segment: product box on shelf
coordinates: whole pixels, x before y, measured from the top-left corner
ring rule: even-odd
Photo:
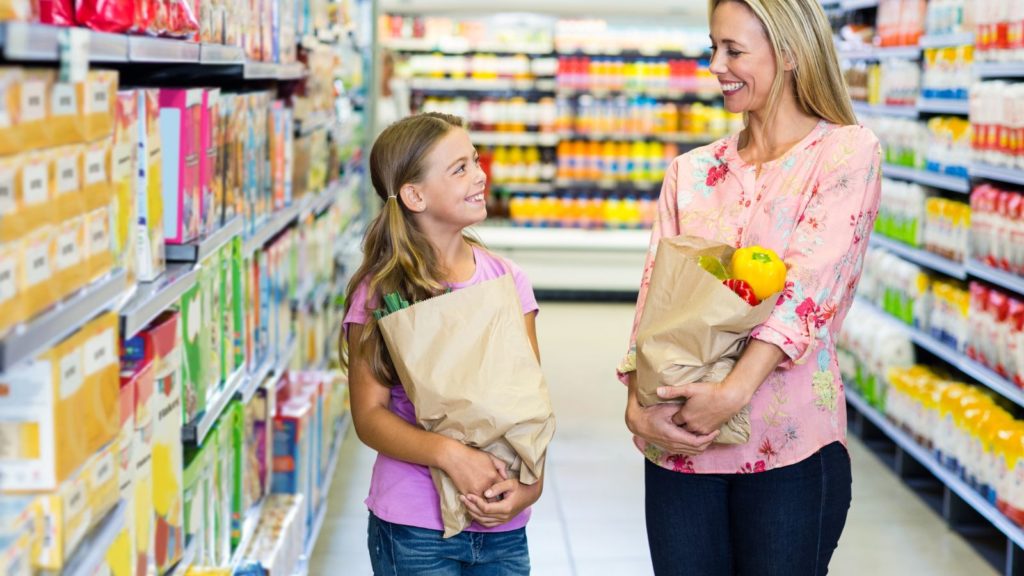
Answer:
[[[249,549],[245,551],[245,558],[257,561],[268,574],[290,574],[294,573],[303,554],[308,531],[300,513],[309,506],[304,495],[272,494],[268,499],[264,507],[263,521],[260,525]]]
[[[55,218],[60,221],[66,221],[77,216],[81,216],[86,210],[87,204],[84,193],[82,173],[84,168],[82,162],[85,148],[81,145],[70,145],[53,149],[51,153],[52,162],[51,166],[56,204]]]
[[[256,394],[244,409],[246,440],[245,444],[247,475],[245,487],[246,493],[245,502],[250,503],[256,503],[270,491],[271,477],[271,426],[269,421],[272,414],[271,405],[273,397],[264,389],[258,389]]]
[[[113,195],[112,184],[108,168],[113,146],[113,140],[112,135],[108,135],[86,145],[83,156],[83,192],[87,210],[92,211],[105,207],[109,207]]]
[[[162,574],[180,559],[184,549],[183,530],[183,482],[182,478],[183,464],[181,431],[182,419],[181,409],[182,395],[181,387],[182,337],[179,313],[166,311],[145,330],[125,343],[124,358],[125,363],[148,361],[153,362],[154,390],[152,401],[152,448],[150,452],[150,468],[152,476],[152,508],[153,516],[152,539],[154,566]]]
[[[89,263],[85,256],[85,216],[75,216],[65,221],[55,228],[56,234],[56,244],[54,249],[53,272],[54,283],[65,295],[86,284],[90,276]]]
[[[10,451],[0,463],[0,492],[53,491],[89,458],[117,435],[119,417],[116,349],[117,337],[117,315],[107,314],[94,320],[77,332],[38,357],[0,375],[0,382],[7,393],[6,400],[0,407],[0,419],[11,433]]]
[[[183,244],[198,238],[202,230],[201,222],[202,212],[202,194],[200,178],[201,124],[203,91],[199,89],[160,89],[160,114],[159,129],[161,141],[164,212],[164,231],[166,243]]]
[[[230,493],[231,511],[230,535],[231,549],[236,550],[242,538],[242,531],[245,517],[249,507],[245,500],[245,489],[246,477],[249,472],[245,453],[244,408],[240,402],[236,400],[229,405],[221,419],[221,425],[229,428],[227,450],[232,465]]]
[[[223,566],[229,563],[231,555],[231,527],[233,455],[230,445],[231,428],[222,417],[213,432],[214,451],[211,455],[212,469],[212,482],[210,503],[209,507],[212,515],[213,523],[210,545],[211,565]]]
[[[34,555],[40,544],[42,525],[37,504],[35,498],[26,496],[0,496],[0,573],[12,576],[32,576],[36,573],[33,564]]]
[[[159,91],[154,89],[138,89],[137,93],[138,134],[136,198],[137,202],[138,233],[137,256],[138,277],[140,281],[149,282],[160,276],[165,269],[164,252],[162,169],[162,152],[161,147]]]
[[[25,317],[26,307],[23,303],[22,272],[24,263],[20,255],[23,245],[19,242],[6,242],[0,241],[0,334],[6,333],[8,329],[20,323]]]
[[[57,285],[54,278],[54,263],[56,244],[56,231],[53,226],[45,225],[28,234],[23,240],[20,254],[23,278],[22,287],[24,314],[26,318],[34,317],[58,301],[60,297],[59,291],[64,288]]]
[[[88,473],[88,504],[92,523],[98,523],[117,505],[120,494],[117,457],[120,451],[118,441],[114,440],[102,449],[87,462],[86,469]]]
[[[206,259],[201,274],[201,281],[204,285],[204,313],[207,341],[205,349],[206,359],[206,373],[208,396],[212,396],[218,393],[224,380],[223,362],[224,332],[223,315],[224,299],[222,278],[225,255],[230,246],[226,246]]]
[[[54,209],[54,200],[56,196],[56,192],[52,170],[52,153],[48,151],[36,151],[23,154],[21,158],[20,177],[20,205],[19,216],[23,232],[29,232],[43,225],[55,223],[60,211]]]
[[[122,444],[122,454],[128,461],[120,463],[122,471],[129,465],[130,473],[121,473],[121,497],[126,507],[126,523],[131,540],[130,545],[133,574],[140,575],[146,574],[153,561],[151,544],[153,531],[152,463],[153,433],[153,408],[155,380],[153,359],[142,357],[124,360],[121,374],[122,406],[123,411],[126,396],[131,398],[130,441],[127,448]]]
[[[273,477],[272,492],[284,494],[313,494],[313,464],[314,406],[309,400],[297,399],[278,407],[273,426]],[[302,522],[310,525],[313,514],[313,503],[308,498],[304,503],[301,514]]]
[[[203,89],[202,96],[200,127],[200,145],[199,149],[201,209],[201,229],[204,234],[210,234],[222,224],[223,205],[223,198],[221,184],[217,177],[218,137],[218,129],[220,89]]]
[[[218,290],[221,300],[221,305],[217,321],[222,341],[219,349],[220,353],[221,380],[225,380],[241,366],[236,355],[236,343],[235,318],[236,296],[234,285],[236,279],[233,273],[236,257],[240,255],[238,245],[241,241],[239,237],[224,247],[220,264],[218,283]]]
[[[94,281],[104,276],[114,268],[114,257],[112,249],[111,220],[109,207],[103,207],[85,214],[86,243],[85,256],[88,261],[89,273],[89,280]]]
[[[208,380],[206,372],[208,365],[209,327],[207,323],[205,285],[201,280],[184,292],[180,304],[180,316],[183,352],[181,365],[182,423],[186,424],[192,422],[205,411],[208,397]],[[207,272],[207,264],[202,264],[199,270],[200,280]]]
[[[20,172],[21,160],[20,156],[0,157],[0,218],[4,219],[5,225],[0,228],[0,242],[10,242],[20,237],[24,231],[19,214],[21,207]]]
[[[206,521],[206,511],[210,503],[206,499],[207,494],[204,489],[203,478],[206,473],[206,452],[202,449],[193,449],[186,452],[185,457],[185,467],[183,477],[183,491],[184,528],[186,541],[191,542],[194,552],[194,562],[198,565],[208,564],[206,535],[208,528]]]
[[[0,120],[0,155],[9,155],[25,151],[43,148],[50,143],[50,130],[47,124],[50,114],[50,104],[47,97],[54,78],[53,71],[33,70],[15,67],[2,67],[0,71],[0,95],[7,113]]]
[[[223,218],[226,220],[242,213],[241,167],[243,158],[243,146],[241,118],[238,111],[240,97],[236,94],[230,93],[222,93],[220,98],[218,140],[218,150],[219,154],[218,171],[221,182],[220,186],[223,194]]]
[[[87,27],[101,32],[116,33],[125,33],[131,30],[135,24],[135,16],[136,2],[109,2],[102,0],[80,0],[76,3],[75,20],[78,25]]]
[[[135,282],[137,265],[137,245],[138,207],[137,192],[138,110],[138,96],[134,90],[121,91],[116,94],[115,109],[115,126],[110,171],[114,193],[114,204],[115,222],[113,238],[115,263],[118,267],[124,269],[128,275],[128,282]]]
[[[84,112],[85,142],[91,142],[109,137],[113,131],[115,122],[116,95],[119,81],[118,71],[106,70],[90,70],[86,78],[84,89],[83,108]]]
[[[130,505],[134,497],[135,467],[134,457],[135,429],[135,408],[137,404],[135,396],[136,388],[132,372],[122,371],[120,375],[120,391],[119,400],[120,428],[117,438],[117,449],[118,491],[120,500],[126,503],[126,517],[122,530],[127,540],[127,563],[130,567],[136,555],[135,523],[133,517],[134,508]]]

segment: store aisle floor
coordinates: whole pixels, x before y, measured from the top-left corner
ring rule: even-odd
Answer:
[[[534,576],[641,576],[652,573],[647,553],[643,509],[641,457],[633,447],[622,423],[623,388],[612,377],[632,321],[633,307],[629,305],[543,303],[538,323],[542,359],[551,389],[560,428],[550,452],[547,485],[528,528]],[[854,499],[847,527],[832,564],[831,574],[884,576],[910,574],[983,576],[997,573],[918,498],[853,437],[849,443],[854,464]],[[375,454],[360,444],[353,433],[348,434],[325,525],[310,568],[313,575],[367,576],[371,573],[366,548],[366,511],[363,503]]]

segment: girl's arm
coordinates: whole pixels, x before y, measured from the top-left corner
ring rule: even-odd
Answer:
[[[390,457],[407,462],[441,469],[450,476],[461,493],[480,495],[503,480],[504,463],[484,452],[464,445],[457,441],[422,429],[407,422],[389,409],[390,389],[374,376],[366,359],[360,353],[359,341],[364,327],[358,324],[350,324],[348,333],[350,358],[349,369],[351,408],[354,426],[359,439],[369,447]]]
[[[538,500],[543,490],[543,476],[533,485],[522,485],[517,478],[506,479],[489,487],[482,495],[474,494],[463,495],[461,499],[473,519],[482,526],[492,528],[509,522]],[[539,347],[536,334],[536,311],[525,315],[526,331],[539,362]]]

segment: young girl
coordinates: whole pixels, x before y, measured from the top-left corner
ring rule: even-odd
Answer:
[[[365,235],[364,261],[348,285],[342,353],[347,347],[353,421],[360,440],[378,452],[366,503],[370,511],[368,545],[375,576],[528,575],[530,567],[525,529],[530,507],[541,496],[542,482],[527,486],[507,477],[504,463],[487,453],[418,427],[414,409],[398,379],[372,312],[379,307],[380,295],[397,291],[410,302],[494,279],[511,271],[518,292],[529,337],[537,354],[535,319],[538,307],[530,282],[518,267],[502,260],[465,235],[465,229],[486,219],[485,176],[474,148],[460,118],[446,114],[428,113],[407,117],[384,130],[374,144],[369,158],[373,187],[386,204]],[[440,468],[452,478],[474,520],[468,530],[444,540],[439,500],[428,467]]]

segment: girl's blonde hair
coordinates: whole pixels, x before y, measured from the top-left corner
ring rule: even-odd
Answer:
[[[709,0],[709,18],[717,7],[728,2],[733,2],[747,6],[761,22],[778,64],[777,72],[770,91],[765,119],[769,126],[774,121],[784,87],[785,75],[783,64],[787,58],[794,64],[793,75],[797,103],[804,112],[838,125],[850,125],[857,124],[845,82],[841,72],[829,22],[819,0]]]
[[[375,192],[384,202],[383,208],[370,224],[364,240],[363,261],[348,284],[344,311],[346,315],[351,307],[352,298],[359,286],[368,280],[368,295],[366,306],[370,306],[376,295],[398,292],[408,301],[414,302],[437,295],[445,290],[443,271],[431,242],[416,225],[411,213],[398,196],[403,185],[421,183],[429,168],[426,160],[433,147],[453,129],[464,127],[463,120],[457,116],[432,112],[409,116],[389,126],[377,138],[371,150],[369,160],[371,180]],[[364,357],[368,359],[372,373],[382,383],[391,385],[397,382],[397,377],[372,310],[367,310],[368,319],[359,342],[355,343]],[[348,342],[344,332],[339,343],[342,365],[348,366]]]

